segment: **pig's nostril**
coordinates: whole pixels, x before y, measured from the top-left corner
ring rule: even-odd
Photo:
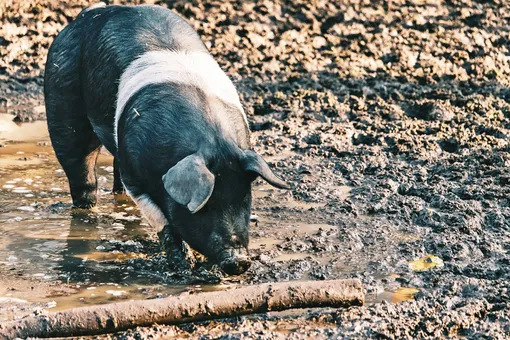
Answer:
[[[247,259],[238,259],[233,258],[223,261],[220,265],[221,267],[224,272],[229,275],[238,275],[243,273],[247,271],[251,265],[251,261]]]

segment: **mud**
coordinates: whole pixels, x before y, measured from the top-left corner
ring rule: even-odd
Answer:
[[[294,188],[289,192],[270,189],[256,182],[251,239],[252,268],[244,275],[223,280],[226,286],[289,280],[317,280],[354,277],[363,280],[369,304],[344,310],[307,310],[177,326],[140,328],[109,337],[127,339],[170,336],[200,338],[322,338],[341,337],[420,338],[429,337],[510,338],[509,304],[510,228],[510,102],[510,9],[506,1],[316,1],[196,1],[155,2],[170,7],[190,20],[238,88],[247,111],[255,147]],[[119,284],[127,293],[144,284],[151,298],[209,286],[174,286],[172,277],[161,272],[166,260],[157,244],[156,232],[147,227],[127,201],[117,201],[109,192],[112,180],[106,159],[100,170],[102,196],[97,212],[70,212],[68,188],[47,144],[16,137],[17,142],[6,143],[2,129],[0,140],[1,183],[0,199],[1,314],[4,319],[42,312],[54,300],[55,294],[78,300],[89,292],[83,287]],[[41,95],[42,73],[47,48],[55,35],[82,7],[87,1],[23,1],[0,4],[0,109],[19,122],[44,118]],[[41,191],[24,181],[41,175]],[[77,259],[68,270],[61,269],[67,258]],[[33,261],[36,252],[49,254],[49,258]],[[89,257],[83,268],[75,264]],[[120,254],[117,262],[109,253]],[[9,263],[9,255],[19,260]]]

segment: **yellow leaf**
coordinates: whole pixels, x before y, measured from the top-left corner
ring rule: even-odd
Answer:
[[[415,288],[403,287],[400,288],[393,292],[392,297],[392,301],[393,303],[397,303],[408,300],[413,299],[415,294],[419,292],[419,290]]]
[[[442,259],[436,256],[432,255],[427,255],[427,256],[411,262],[409,263],[412,269],[416,271],[423,271],[431,269],[435,267],[443,267],[444,263]]]

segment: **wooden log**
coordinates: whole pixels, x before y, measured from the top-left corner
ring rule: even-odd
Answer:
[[[60,337],[111,333],[139,326],[148,326],[154,324],[176,324],[197,321],[201,321],[296,308],[331,307],[345,307],[364,304],[364,295],[361,283],[358,279],[341,280],[273,283],[245,287],[224,291],[175,296],[160,299],[131,301],[73,309],[25,318],[0,324],[0,338],[8,339],[34,337]]]

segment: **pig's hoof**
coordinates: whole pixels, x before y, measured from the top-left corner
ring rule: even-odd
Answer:
[[[89,209],[95,206],[97,202],[97,199],[95,195],[89,194],[91,195],[84,195],[82,198],[73,200],[73,206],[77,208],[84,209]]]
[[[93,203],[90,203],[91,202],[87,203],[81,203],[77,204],[75,203],[74,202],[73,207],[80,209],[89,209],[95,206],[97,204]]]
[[[221,268],[226,274],[231,275],[237,275],[242,274],[248,270],[251,264],[251,261],[247,259],[238,259],[232,258],[230,259],[224,260],[220,265]]]
[[[113,186],[112,192],[115,194],[124,194],[126,192],[124,187],[122,183],[119,183],[115,182]]]

